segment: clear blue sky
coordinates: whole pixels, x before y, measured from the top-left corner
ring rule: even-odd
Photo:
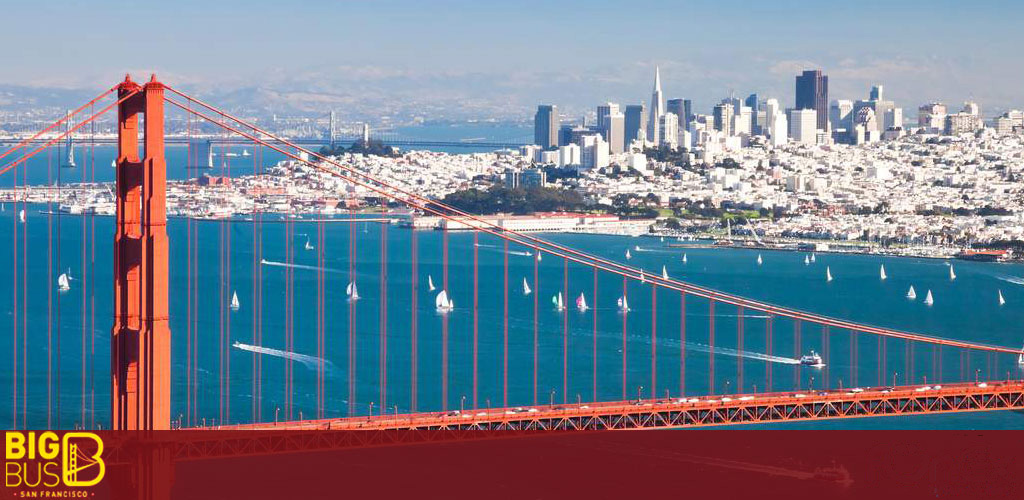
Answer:
[[[145,2],[48,0],[5,2],[0,42],[8,54],[0,71],[0,82],[79,87],[109,82],[126,71],[159,71],[164,79],[192,85],[264,85],[325,82],[375,82],[399,77],[408,82],[460,81],[460,87],[478,85],[481,93],[499,81],[495,91],[570,105],[591,100],[640,101],[648,94],[654,64],[661,64],[666,95],[692,97],[704,106],[732,91],[743,95],[755,91],[792,101],[792,79],[798,69],[817,65],[832,76],[832,97],[860,98],[874,82],[884,83],[889,93],[909,108],[932,98],[958,102],[973,96],[985,107],[1024,106],[1024,28],[1024,2],[1016,1],[731,1],[548,2],[542,1],[432,1],[170,0]]]

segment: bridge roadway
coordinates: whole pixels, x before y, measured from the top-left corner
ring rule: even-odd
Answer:
[[[427,413],[397,414],[208,427],[204,429],[239,430],[534,430],[574,430],[675,428],[865,417],[1020,409],[1024,409],[1024,380],[1005,380],[988,382],[845,389],[799,391],[684,398],[659,399],[482,409]]]

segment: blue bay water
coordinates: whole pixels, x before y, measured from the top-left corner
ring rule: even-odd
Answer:
[[[773,389],[867,386],[899,382],[933,383],[942,370],[941,381],[980,378],[1021,377],[1014,357],[972,354],[963,370],[958,352],[918,345],[908,366],[902,341],[887,340],[884,371],[878,365],[878,338],[862,334],[852,337],[859,361],[851,371],[849,331],[832,329],[824,370],[765,361],[767,318],[759,312],[743,312],[743,349],[739,349],[737,308],[715,304],[715,387],[709,387],[709,302],[692,296],[686,299],[685,340],[680,341],[680,295],[634,282],[625,285],[632,311],[624,317],[614,306],[623,289],[622,278],[599,274],[595,299],[593,271],[548,254],[539,264],[539,283],[533,284],[533,259],[524,248],[511,247],[507,289],[503,280],[503,243],[483,233],[476,248],[479,261],[478,345],[479,379],[477,406],[502,405],[503,299],[508,291],[508,405],[534,404],[532,347],[535,295],[522,295],[524,276],[536,295],[539,344],[538,403],[593,400],[595,328],[597,348],[597,400],[668,395],[764,391],[770,366]],[[949,281],[946,261],[818,253],[816,263],[806,266],[800,253],[761,251],[763,265],[756,265],[758,250],[673,247],[654,238],[551,234],[542,237],[619,261],[628,247],[633,257],[629,263],[659,274],[663,264],[672,277],[773,303],[865,323],[959,339],[1016,347],[1024,338],[1019,326],[1024,318],[1024,265],[956,262],[957,280]],[[68,428],[81,422],[84,382],[86,423],[108,421],[112,217],[45,216],[39,206],[29,206],[27,225],[18,224],[10,205],[0,216],[0,284],[0,392],[10,395],[13,330],[22,346],[22,322],[28,313],[28,421],[35,426],[46,425],[48,345],[54,365],[53,398],[60,398],[60,425]],[[235,342],[254,344],[254,265],[263,272],[262,347],[285,350],[285,267],[255,263],[252,222],[169,221],[171,245],[171,314],[174,415],[185,414],[188,226],[196,228],[199,356],[199,422],[220,420],[220,349]],[[447,401],[441,401],[442,321],[426,284],[428,276],[443,287],[442,232],[417,231],[419,287],[411,290],[411,230],[387,228],[387,411],[410,411],[411,321],[418,327],[418,410],[431,411],[472,406],[473,234],[450,232],[447,288],[457,307],[448,317],[449,385]],[[285,262],[285,245],[293,245],[294,268],[294,353],[316,356],[316,278],[317,250],[325,252],[325,299],[326,417],[348,415],[349,305],[343,292],[349,280],[350,222],[325,223],[323,249],[303,250],[307,235],[316,235],[316,223],[296,221],[291,239],[275,216],[268,216],[263,226],[263,259]],[[355,222],[355,277],[362,299],[355,303],[356,397],[353,404],[356,414],[380,411],[381,224]],[[1013,411],[943,417],[879,419],[815,424],[830,427],[1022,427],[1024,416]],[[230,369],[230,423],[247,422],[252,418],[252,364],[256,353],[227,346]],[[794,345],[794,322],[777,317],[773,322],[773,355],[791,360],[812,349],[824,352],[822,330],[814,325],[802,324],[800,349]],[[279,407],[285,417],[284,359],[263,354],[263,420],[271,420]],[[295,362],[292,418],[315,416],[316,370]],[[549,302],[567,281],[569,308],[566,313],[568,391],[563,391],[563,317]],[[13,248],[18,248],[18,276],[27,276],[27,305],[19,301],[16,326],[13,311]],[[219,249],[230,233],[230,280],[223,278]],[[56,292],[56,275],[69,267],[74,278],[70,292]],[[570,306],[581,291],[597,312],[580,313]],[[0,396],[0,421],[11,421],[11,396]],[[236,313],[226,309],[233,291],[242,303]],[[652,345],[657,347],[656,386],[651,373]],[[685,382],[680,384],[680,355],[685,344]],[[920,299],[929,288],[936,298],[931,308]],[[917,302],[904,298],[910,284],[918,290]],[[626,382],[623,388],[623,331],[626,339]],[[881,282],[877,269],[884,262],[889,278]],[[83,225],[87,235],[95,230],[95,254],[90,239],[82,239]],[[46,242],[51,228],[54,243],[50,257]],[[1006,297],[1006,306],[997,305],[997,290]],[[417,294],[417,311],[411,309],[411,293]],[[824,280],[827,265],[836,279]]]

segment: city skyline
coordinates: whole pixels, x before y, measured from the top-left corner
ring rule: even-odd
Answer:
[[[590,108],[593,102],[635,102],[650,93],[650,75],[660,67],[665,97],[692,98],[695,109],[708,109],[725,95],[778,95],[783,106],[791,106],[791,76],[806,68],[820,68],[832,78],[830,96],[860,96],[875,83],[885,83],[891,100],[916,103],[978,101],[986,114],[1017,107],[1014,82],[1024,77],[1024,66],[1015,50],[1024,40],[1011,25],[1022,6],[1006,2],[987,2],[967,7],[947,2],[860,3],[856,6],[816,5],[806,2],[743,7],[744,16],[731,16],[724,31],[714,3],[698,2],[682,6],[652,1],[644,30],[654,35],[638,40],[630,35],[623,5],[597,1],[584,10],[561,4],[481,7],[462,2],[444,2],[444,9],[431,9],[406,2],[389,2],[387,20],[356,22],[383,8],[378,4],[355,2],[341,6],[308,2],[293,10],[274,7],[279,16],[254,16],[252,6],[229,1],[207,6],[189,1],[173,7],[152,5],[89,6],[60,1],[42,6],[14,5],[9,8],[29,25],[46,24],[77,42],[38,37],[15,25],[0,34],[0,42],[23,48],[24,55],[8,62],[0,77],[7,91],[0,105],[17,99],[22,88],[94,90],[95,82],[112,80],[127,71],[140,74],[157,71],[163,79],[202,93],[256,95],[268,108],[302,110],[316,107],[311,102],[328,102],[342,108],[358,102],[393,103],[419,99],[454,108],[460,101],[478,117],[527,118],[536,101],[555,102],[568,113]],[[559,35],[559,20],[570,20],[590,28],[552,43],[547,34]],[[986,33],[984,52],[955,36],[964,31]],[[82,30],[82,26],[98,26],[117,16],[125,20],[120,30]],[[100,48],[118,46],[119,57],[102,57]],[[153,16],[165,20],[155,27],[143,22]],[[441,37],[437,31],[443,21],[450,30]],[[176,26],[191,25],[186,37]],[[60,61],[62,70],[52,70],[54,61]],[[869,24],[861,16],[875,14]]]

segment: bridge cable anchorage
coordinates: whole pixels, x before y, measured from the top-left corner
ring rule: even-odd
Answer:
[[[587,266],[595,266],[604,271],[616,274],[637,281],[646,281],[654,285],[725,303],[793,319],[800,319],[845,329],[857,330],[866,333],[927,343],[1010,354],[1019,354],[1019,349],[928,336],[856,323],[798,310],[784,308],[672,279],[666,280],[658,276],[640,276],[640,270],[582,252],[526,234],[503,228],[473,215],[405,190],[346,165],[341,164],[270,133],[172,88],[167,89],[248,128],[256,131],[270,140],[249,134],[198,111],[191,111],[216,125],[273,149],[288,157],[340,178],[346,181],[402,202],[412,207],[499,237],[536,250],[542,250]],[[315,163],[274,145],[271,140],[295,149],[322,163]],[[171,104],[186,110],[184,105],[165,97]],[[348,173],[342,173],[324,166],[328,164]]]

